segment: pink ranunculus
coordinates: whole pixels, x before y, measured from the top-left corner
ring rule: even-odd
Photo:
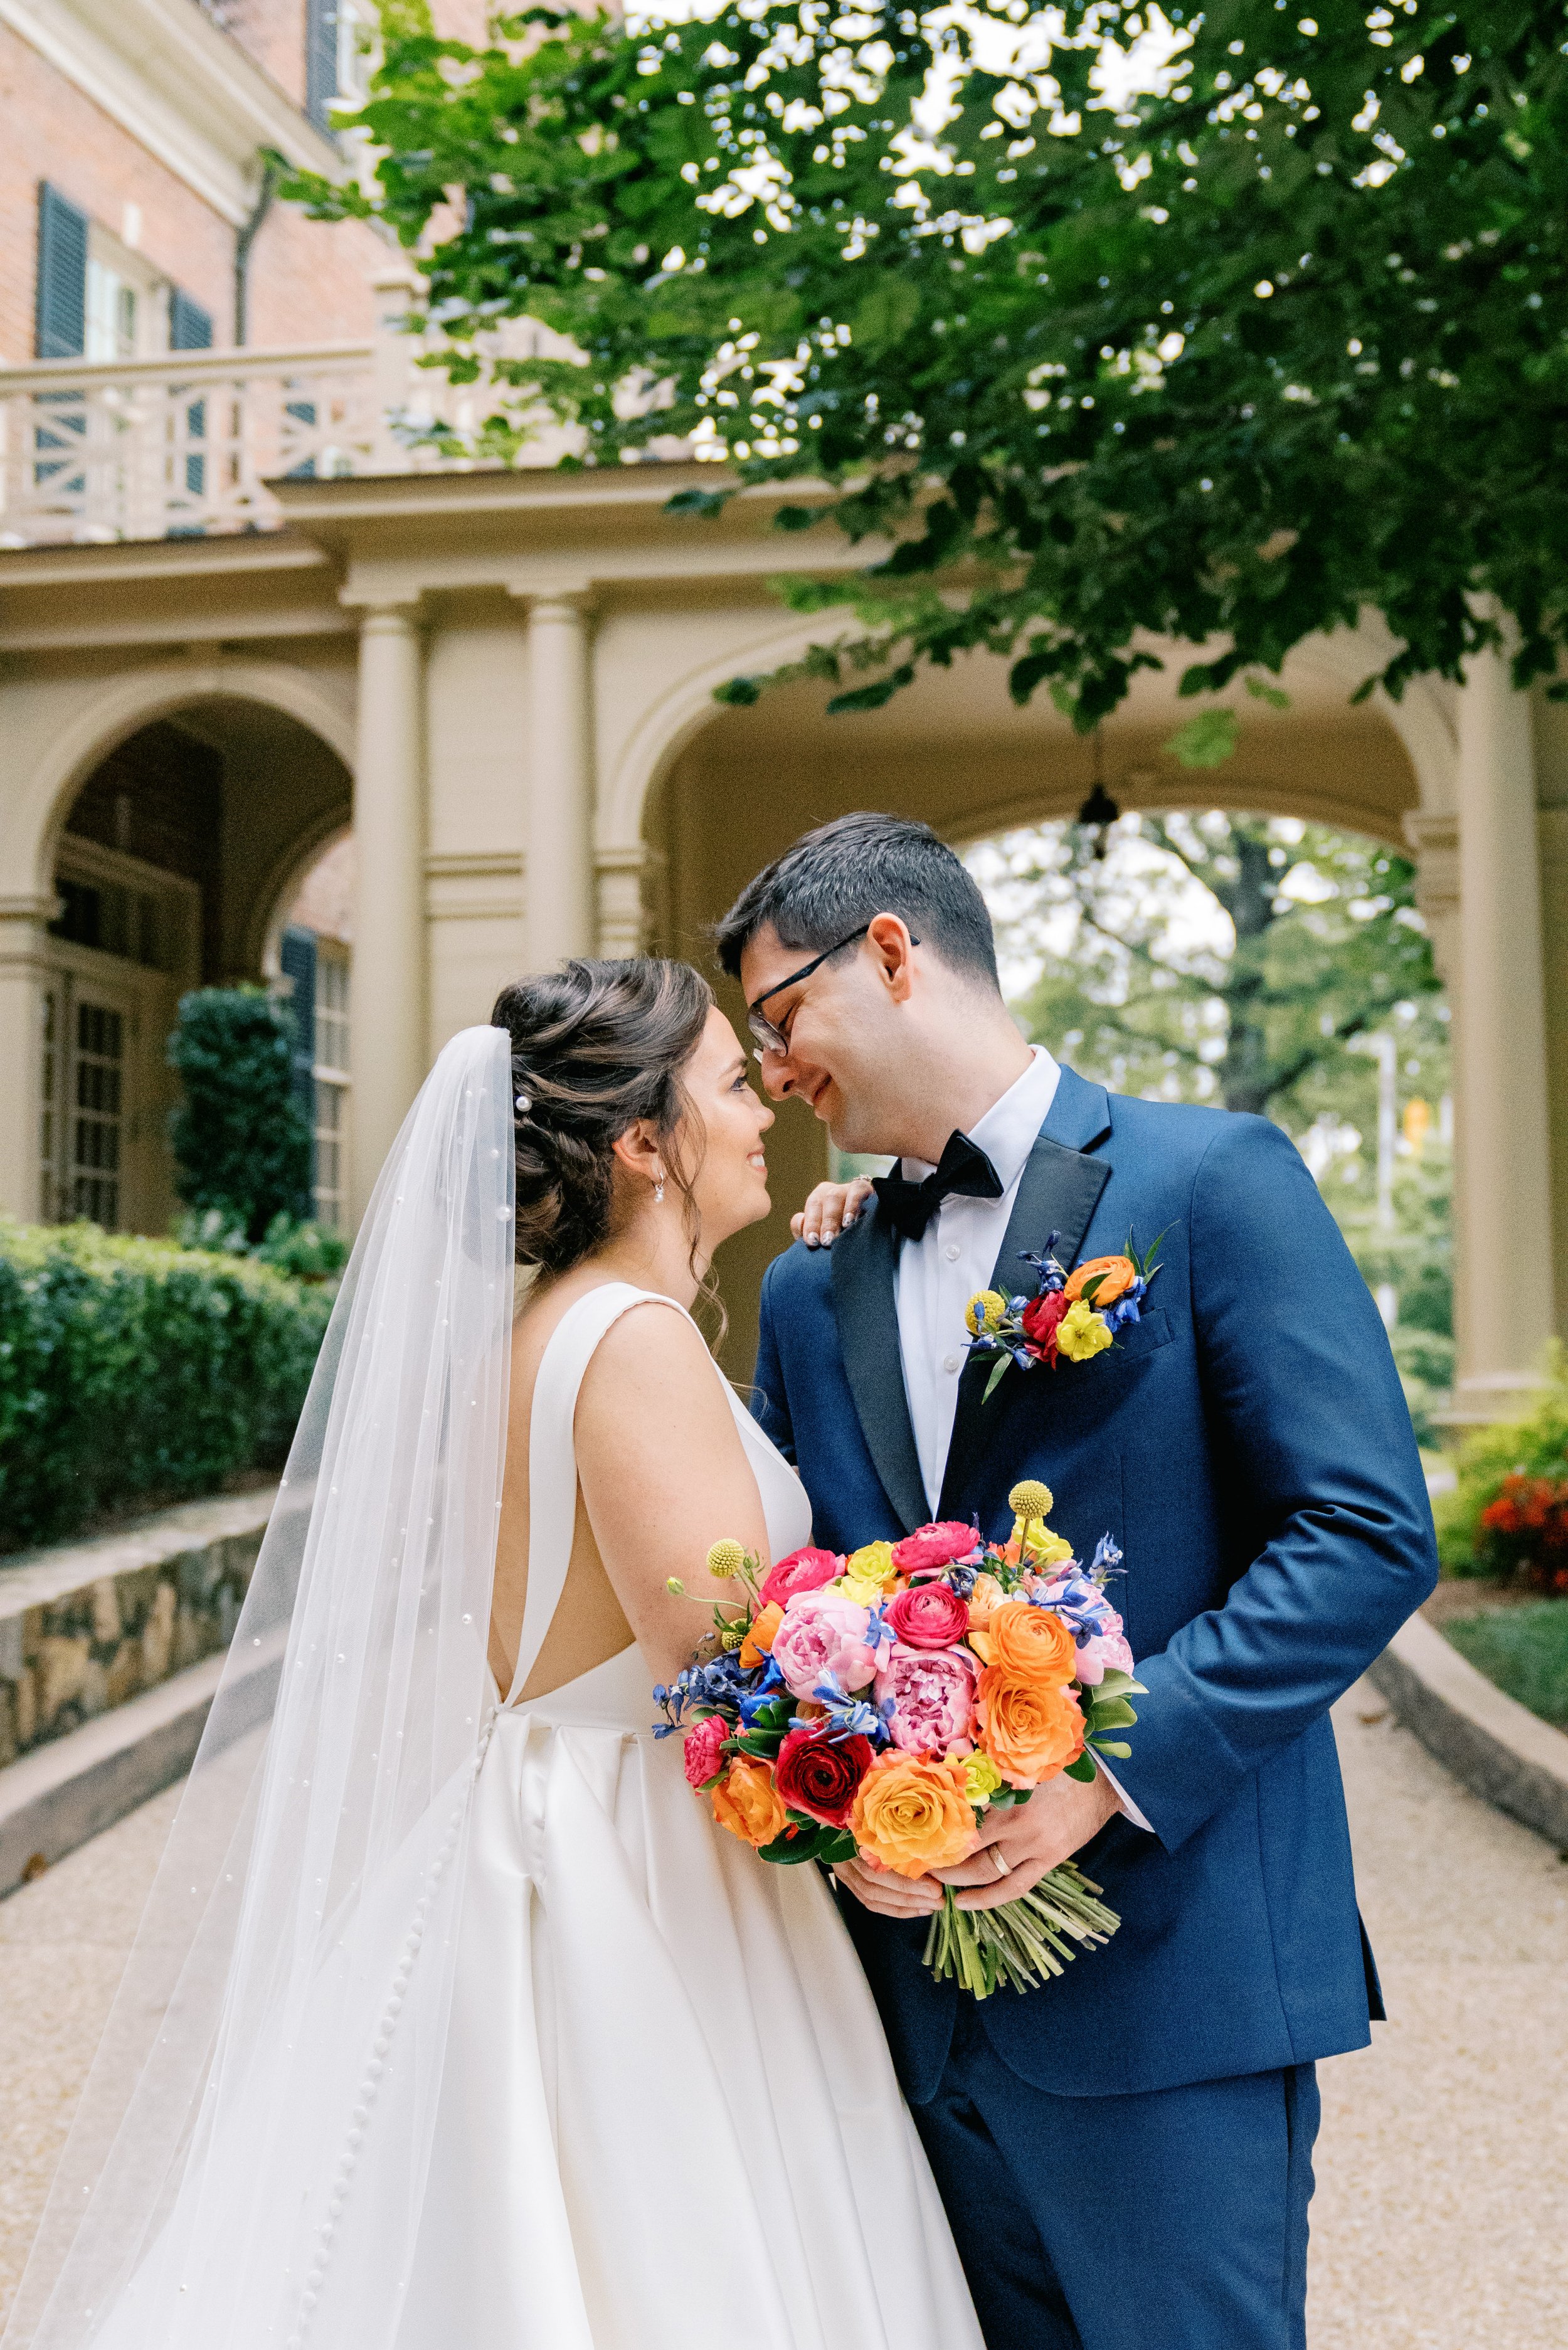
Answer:
[[[786,1606],[784,1619],[774,1639],[772,1654],[787,1687],[799,1699],[813,1698],[819,1684],[830,1680],[847,1695],[864,1689],[874,1678],[878,1659],[869,1609],[834,1593],[809,1589],[794,1596]]]
[[[944,1754],[971,1752],[978,1672],[976,1658],[964,1647],[938,1651],[899,1644],[896,1643],[876,1681],[875,1693],[879,1709],[891,1701],[892,1712],[885,1717],[890,1737],[897,1745],[911,1752]]]
[[[844,1573],[844,1558],[826,1550],[806,1546],[797,1550],[776,1564],[761,1585],[759,1595],[763,1607],[774,1601],[783,1606],[798,1594],[817,1590]]]
[[[1075,1677],[1084,1687],[1097,1687],[1108,1669],[1130,1673],[1134,1672],[1134,1659],[1130,1646],[1118,1629],[1098,1634],[1076,1646]]]
[[[932,1650],[954,1648],[965,1638],[969,1626],[969,1604],[946,1583],[936,1581],[916,1586],[899,1594],[885,1610],[885,1621],[898,1641],[911,1648]]]
[[[897,1572],[906,1576],[938,1570],[975,1552],[980,1539],[973,1525],[954,1522],[939,1522],[922,1526],[893,1546],[892,1562]]]
[[[722,1747],[729,1733],[729,1727],[721,1716],[713,1715],[700,1719],[688,1730],[683,1743],[683,1767],[688,1783],[695,1790],[700,1790],[722,1769]]]

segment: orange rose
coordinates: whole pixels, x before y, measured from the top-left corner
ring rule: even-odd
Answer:
[[[968,1857],[979,1841],[962,1758],[929,1758],[891,1750],[878,1757],[857,1788],[849,1824],[858,1846],[879,1866],[911,1879]]]
[[[1130,1259],[1124,1255],[1099,1256],[1080,1265],[1070,1274],[1065,1284],[1064,1295],[1070,1305],[1083,1295],[1085,1284],[1100,1277],[1090,1303],[1097,1309],[1109,1305],[1132,1285],[1137,1277],[1137,1270]]]
[[[723,1779],[711,1791],[712,1805],[720,1825],[755,1848],[766,1846],[781,1834],[787,1824],[786,1809],[775,1788],[771,1769],[763,1762],[732,1756]]]
[[[1057,1615],[1047,1609],[1017,1600],[1008,1602],[991,1615],[984,1630],[989,1652],[986,1660],[1016,1678],[1060,1687],[1075,1678],[1076,1650],[1074,1636]]]
[[[769,1653],[784,1612],[781,1605],[774,1600],[762,1609],[752,1623],[739,1653],[739,1662],[743,1669],[749,1669],[761,1665],[765,1655]]]
[[[1009,1783],[1016,1787],[1031,1787],[1059,1773],[1083,1752],[1085,1722],[1075,1700],[1061,1686],[1051,1686],[993,1663],[981,1673],[976,1698],[983,1746]]]

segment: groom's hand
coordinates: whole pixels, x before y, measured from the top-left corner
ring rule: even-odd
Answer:
[[[958,1907],[985,1909],[1022,1897],[1051,1869],[1080,1850],[1123,1805],[1113,1785],[1101,1773],[1089,1783],[1060,1776],[1037,1789],[1026,1804],[988,1814],[981,1831],[985,1840],[965,1863],[910,1880],[859,1858],[836,1866],[834,1873],[864,1906],[882,1915],[905,1919],[929,1915],[941,1903],[943,1884],[958,1887]]]
[[[1038,1787],[1025,1804],[987,1814],[981,1832],[987,1840],[963,1863],[935,1873],[940,1882],[958,1887],[958,1907],[968,1909],[989,1908],[1023,1897],[1044,1876],[1081,1849],[1123,1807],[1116,1790],[1101,1772],[1089,1783],[1059,1776]],[[1001,1861],[1007,1862],[1006,1874],[1000,1873]]]

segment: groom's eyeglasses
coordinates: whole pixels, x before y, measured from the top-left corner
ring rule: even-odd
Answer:
[[[747,1006],[747,1025],[758,1049],[754,1056],[760,1061],[769,1050],[786,1056],[790,1049],[789,1035],[760,1009],[770,999],[807,979],[832,957],[867,934],[870,926],[868,921],[763,993]],[[910,945],[919,945],[919,941],[911,934]]]

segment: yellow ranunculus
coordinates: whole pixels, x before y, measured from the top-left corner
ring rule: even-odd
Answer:
[[[1104,1316],[1096,1311],[1080,1297],[1071,1305],[1057,1326],[1056,1338],[1058,1353],[1075,1362],[1086,1361],[1113,1345],[1113,1335]]]
[[[966,1326],[972,1336],[998,1330],[1006,1315],[1007,1300],[995,1290],[982,1290],[971,1297],[965,1310]]]
[[[880,1581],[869,1581],[853,1576],[844,1576],[828,1587],[836,1595],[857,1606],[867,1607],[877,1605],[884,1596],[884,1587]]]
[[[986,1804],[1003,1783],[1001,1773],[990,1754],[977,1751],[963,1759],[966,1790],[970,1801],[976,1805]]]
[[[1027,1562],[1038,1565],[1050,1565],[1073,1556],[1072,1544],[1063,1537],[1049,1532],[1037,1521],[1029,1529],[1023,1546],[1023,1555]]]
[[[877,1596],[898,1576],[892,1557],[892,1544],[886,1541],[877,1541],[863,1545],[846,1559],[845,1582],[870,1586]]]

